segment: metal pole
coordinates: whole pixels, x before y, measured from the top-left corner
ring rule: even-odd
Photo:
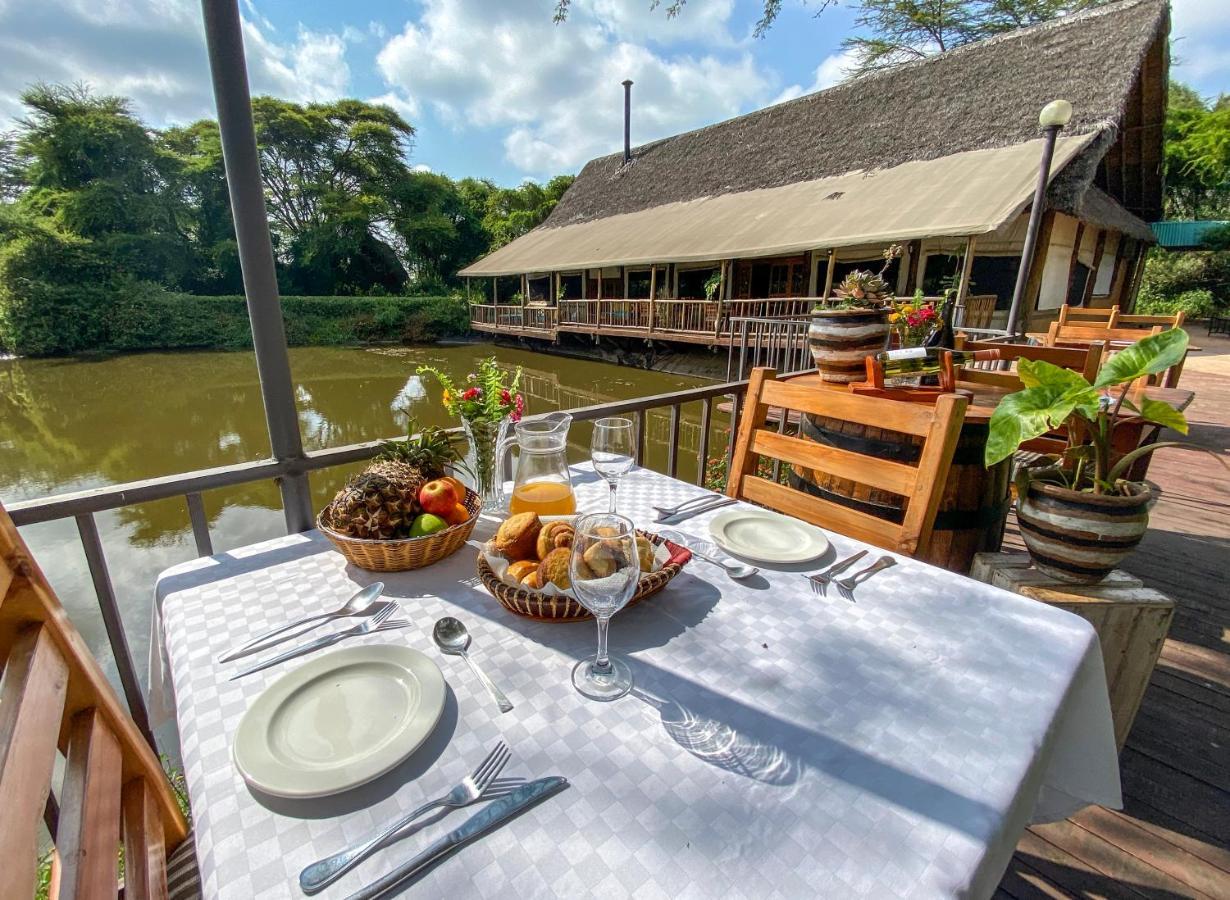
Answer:
[[[631,112],[630,107],[631,101],[630,99],[631,89],[633,82],[629,79],[622,82],[624,89],[624,144],[623,165],[628,164],[631,160],[630,133],[630,118]]]
[[[227,180],[260,383],[273,457],[293,464],[304,457],[293,388],[257,150],[238,5],[236,0],[202,0],[203,17]],[[294,470],[279,480],[288,532],[302,532],[314,526],[307,473]]]
[[[1062,126],[1052,125],[1046,127],[1042,157],[1032,205],[1017,279],[1007,321],[1007,330],[1011,338],[1017,335],[1017,323],[1026,285],[1036,250],[1036,245],[1045,203],[1045,196],[1057,137]]]

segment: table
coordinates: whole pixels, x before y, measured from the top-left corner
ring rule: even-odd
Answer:
[[[298,896],[298,870],[456,783],[501,736],[514,751],[507,775],[568,777],[572,787],[435,868],[407,893],[425,897],[607,897],[990,896],[1027,822],[1065,817],[1088,803],[1119,806],[1118,768],[1101,658],[1093,628],[1075,616],[905,558],[858,589],[857,602],[812,596],[797,571],[768,571],[741,585],[696,559],[662,594],[614,617],[611,650],[629,656],[638,688],[609,705],[587,701],[570,687],[570,669],[596,642],[593,623],[551,624],[523,620],[503,610],[479,585],[470,548],[419,572],[377,576],[348,567],[322,536],[309,531],[168,569],[156,585],[206,895],[238,898]],[[379,576],[415,626],[364,641],[405,641],[437,658],[451,689],[438,733],[402,766],[368,786],[332,800],[290,802],[254,796],[231,764],[231,738],[245,709],[287,666],[228,682],[238,663],[215,664],[221,651],[299,612],[323,610]],[[462,663],[431,650],[430,626],[443,613],[459,616],[475,635],[472,651],[517,706],[503,717]],[[637,468],[619,488],[621,508],[641,524],[650,523],[650,504],[683,500],[701,489]],[[364,862],[323,896],[343,896],[387,871],[442,832],[439,824]],[[606,484],[587,465],[573,470],[580,508],[605,508]],[[676,526],[694,536],[706,535],[711,512]],[[864,545],[832,534],[835,553],[843,557]],[[483,521],[475,536],[490,535],[494,523]],[[813,571],[833,560],[831,554],[803,569]]]

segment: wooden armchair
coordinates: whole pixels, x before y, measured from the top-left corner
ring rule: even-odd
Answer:
[[[754,502],[884,548],[911,555],[923,554],[927,549],[968,402],[964,396],[941,395],[934,406],[807,388],[776,380],[775,370],[759,367],[752,370],[726,489],[727,495]],[[765,427],[769,408],[780,408],[784,422],[790,410],[920,437],[923,441],[917,467],[793,437]],[[831,475],[907,498],[902,522],[895,523],[758,476],[757,467],[761,456]]]
[[[45,823],[53,840],[51,897],[116,898],[120,891],[116,854],[122,843],[125,853],[123,894],[126,900],[168,897],[168,865],[188,868],[188,885],[173,877],[177,896],[199,896],[191,838],[169,783],[156,756],[117,697],[2,507],[0,511],[0,749],[0,898],[34,897],[38,863],[39,822]],[[62,755],[64,776],[58,802],[52,788],[57,759]]]
[[[1056,320],[1050,324],[1044,346],[1051,347],[1078,344],[1085,344],[1096,341],[1104,341],[1114,343],[1133,343],[1145,337],[1160,333],[1164,329],[1159,324],[1147,329],[1130,327],[1126,328],[1085,325],[1065,325]]]
[[[1042,347],[1031,345],[1005,342],[969,340],[965,335],[957,333],[954,349],[975,351],[992,349],[1000,351],[1000,360],[987,363],[987,368],[976,366],[959,366],[956,372],[959,381],[990,385],[1015,390],[1021,389],[1022,384],[1012,364],[1021,359],[1042,360],[1062,368],[1078,372],[1091,382],[1095,379],[1107,346],[1104,341],[1096,341],[1083,348],[1069,347]]]
[[[1061,306],[1058,321],[1060,325],[1081,325],[1113,328],[1120,319],[1120,314],[1118,305],[1106,308],[1088,307],[1074,307],[1065,303]]]

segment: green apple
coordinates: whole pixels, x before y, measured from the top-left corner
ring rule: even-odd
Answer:
[[[417,516],[413,521],[410,528],[409,536],[413,538],[430,535],[449,527],[447,521],[436,515],[429,513],[424,513]]]

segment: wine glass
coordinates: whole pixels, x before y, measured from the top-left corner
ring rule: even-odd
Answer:
[[[607,637],[610,618],[628,602],[636,591],[640,575],[640,568],[634,527],[631,520],[613,513],[596,513],[582,516],[576,521],[570,560],[570,579],[576,599],[596,617],[598,628],[598,646],[596,654],[581,660],[572,670],[572,683],[581,694],[593,700],[608,701],[622,697],[631,690],[633,682],[631,671],[626,661],[607,654]]]
[[[618,417],[599,418],[594,424],[591,445],[591,457],[595,470],[607,480],[610,488],[608,513],[616,512],[616,494],[620,478],[631,468],[634,462],[634,448],[635,434],[632,419]]]

